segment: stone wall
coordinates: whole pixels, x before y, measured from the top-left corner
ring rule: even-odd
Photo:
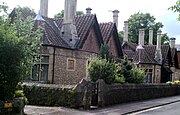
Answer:
[[[152,69],[152,82],[155,83],[160,83],[161,81],[161,66],[160,65],[146,64],[140,64],[139,67],[145,69]]]
[[[108,42],[108,45],[110,49],[110,51],[114,57],[118,57],[118,52],[116,42],[114,37],[112,36],[111,36]],[[120,49],[119,48],[119,50],[120,50]]]
[[[95,53],[87,52],[79,50],[75,50],[59,48],[49,47],[42,47],[41,50],[41,55],[44,55],[49,56],[49,60],[48,77],[48,81],[51,83],[57,84],[70,85],[79,83],[82,79],[88,79],[88,75],[87,70],[88,60],[92,59],[91,58],[96,56],[96,54]],[[73,60],[74,62],[74,69],[68,69],[68,60]],[[55,54],[55,58],[54,56]],[[54,66],[53,64],[54,62]]]
[[[89,33],[86,40],[83,42],[85,42],[82,47],[82,50],[96,53],[99,53],[100,47],[101,44],[99,44],[98,39],[98,38],[95,33],[96,33],[94,29],[92,28]]]
[[[83,78],[86,79],[87,79],[87,69],[88,61],[90,58],[95,56],[95,54],[87,52],[74,50],[62,49],[58,48],[56,49],[55,58],[54,76],[54,83],[57,84],[66,84],[64,85],[71,84],[76,84],[80,82]],[[74,69],[68,69],[68,60],[73,60],[74,64]]]
[[[176,67],[171,67],[172,73],[173,71],[172,76],[172,81],[180,80],[180,69],[174,68]]]
[[[179,95],[180,93],[180,85],[159,84],[114,84],[108,85],[102,80],[100,80],[98,81],[99,85],[99,92],[98,96],[99,96],[98,100],[99,106],[105,106],[117,104],[129,102],[133,101],[137,101],[149,99],[165,97],[170,96]]]

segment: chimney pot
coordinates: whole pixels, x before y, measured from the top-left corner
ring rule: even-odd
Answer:
[[[112,11],[113,13],[113,21],[116,25],[117,29],[118,27],[118,19],[119,15],[118,17],[119,11],[117,10]]]
[[[86,9],[86,14],[91,14],[91,10],[93,10],[89,7],[87,8]]]
[[[73,23],[76,12],[77,0],[65,0],[64,16],[64,18],[62,26],[60,31],[62,32],[60,34],[63,39],[72,47],[70,48],[75,48],[76,41],[77,43],[79,40],[79,36],[78,38],[76,27],[74,23]]]
[[[124,42],[128,42],[128,21],[124,21]]]
[[[157,49],[161,49],[161,35],[162,31],[160,30],[158,30],[157,33]]]
[[[41,0],[40,3],[40,15],[46,17],[48,17],[48,0]]]
[[[171,48],[175,48],[175,44],[176,38],[170,38],[170,46]]]
[[[76,14],[77,0],[65,0],[64,13],[64,19],[63,23],[73,23],[73,19]]]
[[[149,31],[149,45],[153,45],[153,28],[150,28]]]
[[[137,44],[144,46],[144,29],[139,29],[139,43]]]
[[[155,60],[160,64],[162,64],[162,59],[161,46],[161,32],[163,31],[159,30],[157,32],[157,43],[155,56]]]

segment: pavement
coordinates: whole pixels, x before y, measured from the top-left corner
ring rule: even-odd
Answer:
[[[62,107],[50,107],[36,106],[26,105],[24,110],[27,115],[121,115],[132,114],[132,113],[148,109],[161,106],[170,104],[178,102],[180,102],[180,94],[179,96],[175,96],[162,98],[155,99],[143,101],[139,101],[127,103],[120,104],[107,107],[90,110],[85,110],[73,109]]]

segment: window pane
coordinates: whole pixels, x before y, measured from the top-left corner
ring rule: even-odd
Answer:
[[[49,56],[42,56],[41,63],[47,63],[48,65],[49,61]]]
[[[48,65],[41,65],[41,74],[40,81],[47,81],[48,79]]]
[[[35,65],[32,70],[32,80],[37,81],[38,81],[39,73],[40,70],[39,65]]]

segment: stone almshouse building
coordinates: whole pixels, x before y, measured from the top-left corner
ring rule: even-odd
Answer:
[[[170,45],[161,45],[161,33],[162,32],[158,31],[157,38],[157,45],[153,45],[153,31],[151,28],[149,31],[149,44],[144,46],[144,30],[140,28],[139,35],[139,43],[135,44],[128,41],[128,22],[125,22],[124,31],[124,39],[122,45],[119,40],[117,28],[118,24],[118,15],[119,11],[115,10],[113,12],[113,22],[103,23],[98,24],[97,18],[95,14],[91,14],[91,8],[86,8],[86,14],[80,16],[76,16],[76,8],[77,0],[65,0],[64,18],[60,19],[56,19],[48,18],[48,0],[41,0],[40,7],[40,13],[36,15],[37,14],[31,14],[25,11],[22,12],[22,19],[30,15],[35,17],[34,19],[36,28],[43,27],[44,29],[42,40],[42,46],[40,52],[41,58],[42,56],[42,61],[33,68],[32,73],[31,80],[41,82],[49,82],[55,84],[62,84],[66,85],[75,84],[79,83],[82,79],[88,79],[87,65],[88,65],[90,59],[98,54],[100,49],[101,44],[107,43],[109,47],[111,52],[115,59],[119,61],[125,54],[128,58],[128,59],[139,67],[145,69],[146,73],[146,83],[163,83],[169,81],[180,80],[180,71],[178,63],[178,56],[177,51],[175,47],[175,39],[173,38],[170,39]],[[11,12],[11,17],[13,17],[15,13],[15,9]]]
[[[99,53],[101,44],[107,43],[109,46],[113,56],[117,59],[122,59],[123,55],[120,42],[118,36],[117,28],[116,26],[118,19],[118,15],[119,11],[116,10],[113,12],[114,22],[104,23],[99,24],[95,14],[91,14],[91,8],[86,8],[86,14],[79,16],[75,16],[76,12],[76,8],[77,0],[65,0],[64,17],[63,19],[53,19],[47,17],[48,7],[48,0],[41,0],[40,10],[40,14],[36,15],[34,19],[36,28],[43,27],[44,29],[42,40],[42,46],[40,52],[42,59],[41,63],[37,64],[32,71],[32,75],[31,79],[34,81],[47,82],[47,81],[54,84],[62,84],[66,85],[79,83],[83,78],[88,80],[87,67],[90,59],[95,56]],[[24,11],[21,15],[27,17],[28,15],[32,15]],[[15,8],[11,14],[11,18],[15,13]]]
[[[172,81],[179,80],[180,78],[180,71],[178,63],[177,50],[175,47],[175,38],[171,38],[170,41],[170,45],[161,45],[161,31],[158,31],[157,34],[157,45],[153,45],[153,31],[151,28],[149,31],[149,41],[148,45],[144,45],[144,29],[140,29],[139,32],[139,43],[137,44],[132,43],[128,41],[128,22],[125,22],[124,25],[125,34],[122,46],[123,51],[124,55],[126,55],[130,61],[131,61],[139,67],[145,69],[146,77],[146,78],[145,82],[150,83],[164,83],[168,81]]]

